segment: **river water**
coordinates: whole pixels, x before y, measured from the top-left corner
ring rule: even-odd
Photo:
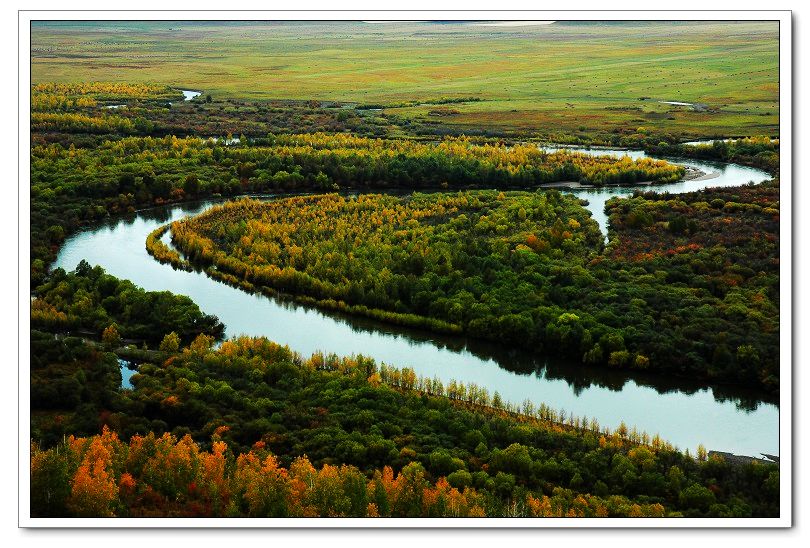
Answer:
[[[184,101],[189,101],[202,94],[202,92],[200,91],[186,90],[180,90],[184,97]]]
[[[134,389],[134,386],[131,381],[131,377],[136,373],[136,370],[130,368],[130,362],[119,358],[118,360],[120,369],[121,370],[122,380],[121,387],[125,389],[130,390]]]
[[[705,175],[696,180],[688,180],[662,185],[568,189],[566,191],[590,202],[588,208],[604,233],[607,234],[608,220],[604,210],[605,202],[615,196],[631,195],[640,188],[662,192],[681,193],[694,191],[710,187],[721,187],[738,186],[751,182],[757,183],[770,179],[770,175],[761,170],[736,164],[679,158],[664,158],[670,161],[702,171]],[[590,154],[607,154],[619,156],[626,155],[634,159],[648,158],[645,151],[594,148],[564,147],[568,150]],[[551,147],[543,147],[547,150],[551,151],[560,149]]]
[[[690,382],[585,367],[577,363],[565,363],[526,351],[518,351],[487,343],[393,326],[367,319],[344,316],[274,298],[250,294],[208,278],[205,274],[172,269],[153,260],[145,250],[145,237],[156,228],[174,220],[199,213],[212,206],[214,201],[149,209],[125,218],[119,218],[74,234],[63,245],[54,266],[72,270],[83,259],[151,291],[166,290],[191,297],[204,312],[217,315],[226,326],[226,336],[265,336],[306,356],[318,350],[344,355],[361,353],[391,365],[412,367],[419,375],[474,383],[486,387],[491,395],[496,389],[503,399],[517,403],[527,400],[580,416],[595,417],[601,425],[615,429],[622,421],[652,435],[656,433],[680,448],[694,450],[701,442],[708,448],[753,456],[759,453],[779,454],[779,407],[772,401],[763,401],[760,394],[724,387],[704,388]],[[736,165],[676,159],[678,163],[701,169],[712,178],[650,187],[671,192],[684,192],[712,186],[732,186],[769,179],[763,171]],[[604,231],[608,225],[603,203],[612,196],[632,194],[634,188],[614,188],[565,190],[589,201],[589,208]],[[636,159],[644,152],[576,149],[591,153],[628,154]]]

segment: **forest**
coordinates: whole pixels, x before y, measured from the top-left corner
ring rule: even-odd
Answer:
[[[563,181],[580,181],[596,185],[651,181],[675,181],[684,174],[683,168],[663,161],[618,159],[565,152],[547,153],[532,145],[513,147],[495,144],[477,144],[462,138],[427,144],[404,140],[387,140],[321,134],[266,137],[262,144],[232,147],[217,139],[134,137],[105,142],[94,148],[58,145],[32,145],[31,170],[32,277],[37,284],[65,236],[80,227],[114,214],[132,212],[139,208],[192,199],[240,195],[245,193],[290,192],[380,188],[396,189],[453,188],[482,185],[516,187]]]
[[[612,230],[606,250],[599,229],[576,199],[552,190],[529,192],[467,191],[454,194],[366,195],[346,197],[335,194],[268,201],[242,200],[215,207],[197,217],[172,224],[172,241],[194,264],[212,267],[210,274],[257,290],[265,287],[314,298],[319,304],[399,323],[426,326],[439,331],[456,331],[606,367],[631,368],[752,385],[778,391],[778,248],[778,184],[663,198],[653,194],[608,202]]]
[[[202,313],[196,304],[188,297],[167,292],[147,292],[128,281],[106,274],[100,266],[92,267],[85,261],[81,261],[74,272],[66,273],[61,269],[53,270],[46,283],[36,288],[36,297],[31,303],[31,318],[32,328],[43,328],[78,333],[86,333],[95,338],[108,328],[113,328],[121,338],[152,343],[159,342],[168,332],[175,332],[186,344],[202,333],[218,338],[224,333],[224,327],[216,317]]]
[[[764,168],[776,176],[772,183],[675,195],[637,191],[631,198],[608,201],[608,241],[579,200],[552,186],[562,183],[594,187],[680,180],[687,172],[675,162],[542,151],[535,134],[503,125],[461,126],[452,110],[485,107],[489,100],[474,94],[444,94],[395,102],[257,99],[203,94],[187,102],[177,87],[152,83],[40,81],[31,87],[31,514],[38,517],[480,517],[762,517],[779,515],[779,464],[729,462],[701,447],[693,454],[628,424],[612,425],[543,404],[510,402],[484,385],[423,378],[400,364],[381,364],[359,354],[302,356],[266,338],[225,338],[225,325],[186,296],[145,290],[82,260],[72,272],[51,267],[66,238],[108,219],[133,219],[140,209],[207,199],[223,202],[200,216],[158,228],[143,242],[154,259],[255,292],[287,295],[307,305],[433,332],[454,333],[597,367],[751,387],[770,396],[779,393],[779,142],[761,137],[701,145],[680,145],[683,135],[637,125],[610,132],[550,128],[559,143],[612,144],[644,148],[651,154],[737,162]],[[407,111],[425,106],[435,114],[412,116]],[[131,374],[131,388],[122,386],[124,372]]]
[[[596,421],[532,407],[505,404],[496,393],[490,397],[482,387],[450,384],[415,377],[412,371],[381,367],[363,356],[345,357],[317,354],[306,359],[266,339],[238,338],[211,349],[211,339],[202,336],[161,363],[142,364],[133,379],[134,391],[116,391],[113,382],[101,386],[89,373],[107,363],[110,378],[114,369],[106,357],[77,339],[63,339],[62,350],[40,358],[33,371],[52,370],[70,358],[88,363],[84,375],[72,374],[73,382],[87,385],[76,405],[75,422],[62,412],[38,424],[39,441],[31,448],[32,513],[41,516],[258,516],[461,517],[468,516],[587,517],[772,516],[778,500],[778,468],[771,464],[732,465],[700,448],[694,457],[675,450],[664,441],[621,425],[614,431],[600,427]]]
[[[648,143],[645,147],[647,153],[666,156],[680,156],[736,163],[760,168],[775,174],[779,172],[779,140],[770,138],[766,136],[755,136],[755,137],[725,140],[716,140],[704,143],[682,144],[675,144],[664,142],[653,144]]]

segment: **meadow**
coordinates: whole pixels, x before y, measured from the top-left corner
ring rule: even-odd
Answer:
[[[550,25],[511,27],[474,26],[467,23],[424,23],[220,22],[43,22],[32,25],[32,83],[92,81],[150,82],[203,91],[215,98],[310,100],[383,108],[382,116],[472,131],[483,127],[493,132],[566,138],[654,131],[689,138],[762,134],[773,135],[778,131],[778,24],[771,22],[691,22],[619,22],[597,26],[587,22],[558,22]],[[696,106],[666,104],[661,101],[692,103]]]

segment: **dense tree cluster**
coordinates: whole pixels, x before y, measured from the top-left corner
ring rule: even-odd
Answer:
[[[46,283],[36,289],[36,297],[31,304],[31,323],[34,328],[68,331],[90,334],[97,337],[110,326],[115,326],[116,333],[123,338],[156,343],[173,330],[185,341],[189,342],[201,333],[219,337],[224,331],[224,327],[215,316],[204,314],[190,298],[168,292],[148,292],[136,286],[131,281],[122,280],[105,273],[101,267],[92,267],[83,260],[71,274],[59,268],[52,272]],[[112,342],[113,332],[108,334]]]
[[[87,344],[81,338],[60,336],[33,329],[31,333],[31,366],[30,385],[32,438],[48,445],[54,445],[67,434],[80,432],[99,433],[99,417],[118,405],[121,374],[116,356]]]
[[[522,310],[530,289],[511,268],[522,263],[520,257],[511,257],[518,244],[524,252],[532,253],[525,240],[557,259],[568,253],[582,257],[601,244],[601,236],[596,225],[574,199],[564,197],[557,191],[519,194],[492,191],[454,194],[413,194],[406,198],[380,195],[362,195],[354,199],[334,195],[294,198],[276,202],[245,201],[223,205],[192,221],[174,224],[173,239],[195,261],[216,266],[215,275],[230,275],[260,287],[264,286],[316,298],[321,305],[399,323],[455,332],[463,325],[475,329],[496,314],[505,327],[492,337],[508,335],[510,340],[524,337],[512,315]],[[487,277],[497,279],[498,290],[488,286]],[[511,285],[521,286],[523,290],[506,290]]]
[[[130,119],[114,115],[88,115],[73,113],[34,112],[31,116],[31,130],[44,132],[49,131],[80,132],[106,134],[112,133],[131,134],[136,133],[136,127]]]
[[[512,146],[484,143],[478,144],[467,138],[448,138],[438,143],[423,143],[411,140],[385,140],[361,138],[349,135],[303,134],[277,136],[267,140],[282,159],[289,157],[296,160],[291,166],[302,164],[301,172],[322,173],[340,186],[401,185],[412,187],[430,187],[442,184],[465,185],[525,186],[562,181],[577,181],[593,185],[629,183],[644,181],[668,182],[679,179],[685,173],[682,167],[651,159],[635,160],[605,156],[594,156],[564,151],[549,153],[531,144],[516,144]],[[282,163],[278,167],[258,164],[256,170],[271,166],[271,171],[285,167]],[[304,166],[313,163],[317,166],[307,170]]]
[[[720,188],[674,196],[649,193],[622,200],[614,199],[607,204],[611,225],[611,238],[605,263],[623,269],[625,278],[639,280],[647,277],[657,285],[655,291],[663,295],[681,295],[678,306],[662,307],[656,311],[655,331],[659,335],[649,343],[658,346],[668,336],[678,340],[683,357],[682,370],[705,369],[710,377],[763,386],[771,390],[779,389],[779,183],[774,182],[733,188]],[[629,298],[649,299],[643,293]]]
[[[36,114],[80,115],[102,121],[112,115],[126,123],[126,132],[116,133],[110,125],[93,127],[65,123],[48,125],[38,122],[32,135],[32,143],[36,145],[55,144],[87,148],[97,146],[107,140],[119,140],[123,135],[160,136],[195,136],[220,140],[225,144],[233,146],[254,140],[260,143],[270,134],[316,132],[340,133],[344,132],[371,137],[384,137],[394,133],[396,128],[386,120],[350,109],[314,107],[296,104],[253,104],[230,100],[210,103],[197,101],[179,103],[127,102],[114,106],[99,104],[89,97],[72,98],[39,95],[33,98],[36,102],[32,107]]]
[[[188,435],[179,440],[167,434],[159,438],[152,434],[133,437],[128,445],[120,441],[114,433],[106,431],[102,435],[89,438],[70,437],[59,450],[33,451],[31,483],[47,495],[32,500],[32,513],[37,516],[116,517],[485,517],[665,517],[665,508],[659,503],[633,503],[624,497],[616,496],[606,499],[593,495],[576,495],[569,489],[557,488],[551,496],[526,494],[509,505],[493,506],[491,493],[469,486],[468,473],[455,473],[432,482],[421,463],[412,462],[396,474],[387,466],[367,477],[354,466],[325,464],[317,470],[307,457],[299,457],[287,468],[280,466],[277,458],[260,443],[248,453],[234,455],[224,441],[215,442],[210,452],[201,451]],[[706,498],[712,491],[702,490],[696,495]],[[508,488],[512,483],[507,479],[498,483]]]
[[[37,96],[42,94],[67,97],[91,97],[99,101],[103,100],[107,101],[133,99],[145,100],[152,99],[175,99],[182,98],[182,92],[163,85],[136,83],[112,82],[87,82],[65,83],[43,82],[32,86],[32,96]]]
[[[331,107],[307,102],[251,102],[232,100],[218,100],[210,102],[197,101],[185,103],[173,103],[170,108],[146,105],[121,109],[119,115],[131,118],[146,118],[155,125],[150,134],[154,136],[167,135],[227,138],[227,136],[240,137],[240,142],[249,139],[263,140],[269,134],[326,132],[333,133],[348,132],[369,137],[383,137],[392,135],[396,128],[389,121],[370,113],[340,106]],[[232,138],[230,143],[235,144]]]
[[[97,107],[98,103],[94,97],[90,96],[84,96],[74,97],[66,95],[50,93],[32,93],[31,98],[31,108],[32,112],[61,111],[78,110]]]
[[[566,152],[546,153],[533,146],[480,145],[465,139],[447,140],[434,145],[401,140],[379,140],[340,135],[313,134],[266,138],[264,145],[231,147],[220,140],[167,137],[124,138],[86,149],[57,144],[32,146],[31,164],[32,279],[38,284],[64,237],[83,225],[115,213],[131,212],[140,207],[193,198],[259,192],[323,191],[339,188],[401,188],[406,189],[479,186],[512,187],[560,181],[622,182],[675,180],[683,174],[683,168],[659,161],[594,157]],[[84,121],[83,115],[43,113],[46,117],[73,118]],[[109,116],[75,123],[107,123],[117,117]]]
[[[334,194],[262,202],[250,200],[228,203],[172,226],[173,240],[192,263],[208,267],[211,275],[256,291],[266,287],[315,299],[320,305],[400,323],[446,331],[460,330],[470,335],[607,367],[630,368],[778,389],[778,211],[778,186],[760,186],[726,192],[728,200],[710,207],[701,193],[685,197],[698,205],[693,209],[682,200],[647,202],[642,198],[609,202],[614,230],[608,253],[602,254],[602,237],[596,224],[576,200],[553,191],[523,192],[469,191],[456,194],[368,195],[345,197]],[[667,234],[668,245],[657,241],[657,234]]]
[[[242,338],[226,342],[216,351],[198,342],[160,364],[142,364],[133,379],[135,391],[122,391],[99,422],[110,430],[87,439],[71,438],[51,448],[32,448],[32,511],[35,515],[318,516],[753,516],[775,515],[778,501],[778,471],[775,465],[732,465],[699,451],[697,459],[622,427],[609,433],[591,421],[568,418],[562,423],[529,416],[496,402],[476,403],[449,386],[438,396],[435,382],[413,379],[408,370],[384,370],[366,358],[315,355],[305,359],[267,340]]]

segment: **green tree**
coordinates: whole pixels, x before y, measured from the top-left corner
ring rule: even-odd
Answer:
[[[424,468],[417,462],[411,462],[402,469],[400,476],[397,480],[399,484],[399,490],[395,506],[395,514],[404,517],[417,517],[422,515],[422,498],[424,489],[428,484],[425,474]]]
[[[695,508],[704,512],[708,510],[710,506],[717,501],[713,492],[707,488],[696,483],[695,482],[680,492],[679,503],[686,508]]]
[[[180,346],[180,338],[176,332],[172,331],[170,334],[165,335],[159,346],[159,350],[165,352],[174,353],[178,351]]]
[[[198,179],[196,175],[190,174],[186,177],[183,186],[183,190],[187,195],[196,196],[199,192],[200,188],[200,184]]]

